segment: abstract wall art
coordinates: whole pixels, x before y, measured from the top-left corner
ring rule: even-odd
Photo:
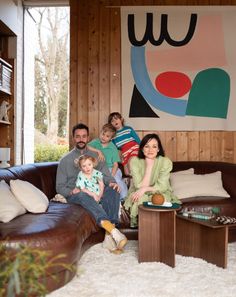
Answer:
[[[235,37],[236,19],[236,7],[232,6],[136,6],[121,8],[122,80],[122,114],[128,123],[138,130],[161,130],[165,131],[192,130],[236,130],[236,41]]]

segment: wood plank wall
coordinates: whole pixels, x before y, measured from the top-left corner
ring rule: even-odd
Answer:
[[[159,5],[236,5],[236,0],[229,1],[225,0],[211,1],[188,0],[184,1],[178,0],[163,1],[149,0],[102,0],[98,1],[86,0],[70,0],[71,18],[71,49],[70,84],[70,131],[72,126],[79,122],[83,122],[89,126],[91,138],[98,136],[100,128],[107,121],[107,117],[110,112],[116,111],[121,112],[121,38],[120,15],[120,6]],[[160,135],[166,153],[173,161],[180,160],[210,160],[230,162],[236,163],[236,132],[218,131],[154,131]],[[141,138],[151,131],[137,131]]]

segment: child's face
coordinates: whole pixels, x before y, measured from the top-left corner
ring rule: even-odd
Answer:
[[[101,131],[100,136],[99,138],[102,144],[106,144],[110,142],[113,136],[113,133],[110,131]]]
[[[91,174],[93,170],[94,165],[92,161],[88,159],[83,161],[82,160],[80,167],[81,165],[81,171],[82,169],[83,173],[87,174]]]
[[[122,119],[115,117],[113,117],[111,121],[112,126],[115,127],[116,130],[118,130],[122,128],[123,126]]]

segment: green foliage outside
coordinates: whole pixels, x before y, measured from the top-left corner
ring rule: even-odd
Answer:
[[[39,144],[35,146],[34,157],[34,161],[35,163],[42,162],[48,162],[59,161],[62,156],[69,151],[69,146],[67,145],[55,145],[43,144]]]
[[[23,297],[32,296],[45,296],[48,292],[45,285],[45,276],[52,277],[56,282],[57,278],[49,273],[49,270],[53,270],[53,267],[61,267],[67,270],[68,275],[66,276],[65,283],[68,281],[69,271],[74,271],[74,268],[70,265],[65,264],[63,260],[66,257],[63,253],[54,257],[50,257],[50,251],[41,251],[35,248],[21,245],[16,251],[7,249],[4,245],[0,245],[0,296],[7,296],[14,297],[19,295]]]

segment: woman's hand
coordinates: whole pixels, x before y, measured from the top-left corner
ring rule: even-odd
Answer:
[[[141,188],[132,194],[131,197],[132,202],[136,202],[144,195],[146,191],[144,187],[142,188]]]

